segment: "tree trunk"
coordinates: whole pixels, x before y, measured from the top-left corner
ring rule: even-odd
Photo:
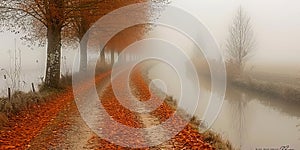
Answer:
[[[112,51],[111,49],[111,64],[113,65],[115,61],[114,54],[115,54],[113,49]]]
[[[84,15],[82,10],[80,13],[80,24],[79,31],[80,47],[80,72],[85,72],[87,69],[87,48],[89,32],[87,32],[89,28],[89,26],[88,26],[86,18],[85,19]]]
[[[103,48],[100,53],[100,61],[101,63],[100,64],[104,66],[105,64],[105,50]]]
[[[80,46],[80,72],[83,72],[87,70],[87,44],[88,40],[87,39],[89,38],[83,38],[85,39],[81,39]]]
[[[120,52],[117,52],[117,62],[119,62],[120,58]]]
[[[57,88],[59,85],[60,78],[60,74],[61,54],[61,27],[54,25],[52,25],[48,27],[47,32],[47,38],[48,42],[47,49],[47,62],[45,80],[45,85],[48,87]]]

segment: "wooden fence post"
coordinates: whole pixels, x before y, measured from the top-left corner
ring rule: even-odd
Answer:
[[[12,89],[8,88],[8,98],[10,102],[11,100],[11,90]]]
[[[35,90],[34,83],[30,84],[32,85],[32,91],[35,92]]]

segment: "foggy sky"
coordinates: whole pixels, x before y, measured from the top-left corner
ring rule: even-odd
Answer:
[[[266,67],[279,70],[284,69],[291,73],[300,73],[300,1],[296,0],[188,0],[190,1],[182,0],[173,0],[173,5],[181,7],[195,15],[197,17],[208,27],[219,43],[220,47],[224,50],[225,49],[226,39],[228,36],[228,28],[239,6],[241,5],[251,19],[255,36],[256,44],[252,59],[250,60],[252,64],[256,66],[254,68],[262,70]]]

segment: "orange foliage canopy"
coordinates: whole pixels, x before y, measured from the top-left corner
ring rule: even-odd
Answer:
[[[128,5],[133,4],[144,2],[146,2],[149,0],[103,0],[102,2],[98,4],[96,9],[89,10],[85,10],[81,11],[79,17],[75,18],[74,25],[75,28],[77,32],[77,36],[80,41],[82,37],[83,37],[87,30],[98,20],[105,15],[115,10]],[[138,25],[140,26],[135,26],[127,29],[119,33],[109,41],[110,42],[106,45],[106,49],[112,49],[115,51],[120,51],[131,43],[142,37],[148,27],[145,25]],[[150,12],[146,10],[140,10],[142,11],[137,11],[137,16],[144,16],[142,17],[148,16]],[[129,21],[124,18],[125,19],[119,22],[124,22]],[[118,25],[112,25],[109,27],[113,28]]]

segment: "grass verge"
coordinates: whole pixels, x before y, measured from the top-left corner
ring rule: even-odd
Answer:
[[[206,132],[201,133],[199,129],[202,123],[203,122],[196,117],[197,116],[187,117],[192,119],[189,121],[190,125],[202,135],[203,139],[204,142],[208,143],[214,148],[217,150],[234,150],[234,149],[231,143],[219,134],[210,129],[205,131]],[[181,116],[189,116],[189,114],[183,110],[179,108],[178,107],[175,100],[173,100],[173,98],[169,96],[165,98],[165,100],[169,106],[178,111]],[[187,118],[185,117],[184,117],[182,118]]]
[[[204,143],[205,142],[211,144],[212,147],[218,150],[234,150],[234,149],[231,143],[219,134],[215,132],[212,130],[208,130],[203,133],[200,132],[199,127],[201,126],[202,122],[201,120],[197,119],[197,117],[195,116],[191,117],[188,113],[180,108],[178,108],[176,100],[169,96],[168,96],[165,98],[165,102],[174,110],[178,111],[178,114],[184,118],[191,118],[191,121],[190,119],[189,124],[203,136]],[[147,83],[150,83],[150,79],[148,78],[148,74],[147,69],[148,71],[150,67],[151,69],[151,64],[148,65],[142,69],[142,75],[144,79]],[[167,95],[168,94],[163,93],[160,89],[156,88],[154,89],[152,89],[155,94],[160,97],[163,95]],[[190,117],[187,117],[185,116],[189,116]]]
[[[21,91],[17,91],[12,94],[10,100],[8,97],[4,97],[0,98],[0,129],[8,123],[10,118],[14,115],[17,115],[20,111],[25,110],[31,110],[33,105],[39,105],[44,103],[51,99],[51,97],[54,97],[63,92],[67,89],[67,87],[71,86],[72,77],[70,76],[62,76],[61,80],[60,87],[55,89],[53,88],[49,88],[45,87],[42,83],[39,87],[39,91],[37,92],[30,92],[26,93]]]
[[[254,91],[260,94],[263,94],[267,96],[270,96],[283,99],[284,100],[292,102],[296,102],[300,104],[300,88],[289,85],[285,85],[280,83],[273,83],[266,81],[262,81],[250,78],[242,77],[238,77],[240,78],[231,79],[229,80],[232,85],[249,90]]]

